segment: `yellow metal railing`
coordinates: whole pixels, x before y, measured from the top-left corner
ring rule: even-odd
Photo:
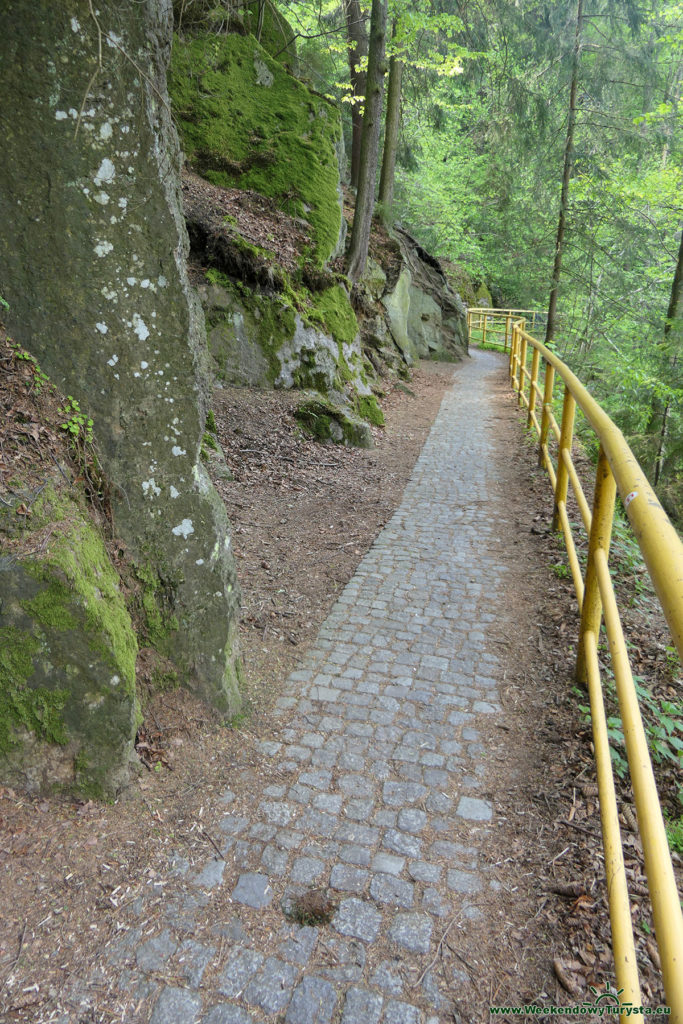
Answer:
[[[539,436],[539,463],[547,470],[554,493],[553,527],[563,531],[581,618],[576,672],[579,680],[587,685],[590,701],[616,976],[622,1004],[641,1005],[640,989],[598,658],[598,642],[603,616],[619,705],[661,965],[664,988],[672,1022],[683,1024],[683,917],[639,705],[608,562],[615,500],[619,493],[680,656],[683,661],[683,546],[621,432],[567,366],[552,352],[528,332],[523,317],[506,322],[512,311],[496,311],[505,324],[504,347],[509,347],[509,378],[527,415],[527,424]],[[592,507],[588,503],[572,458],[574,419],[577,405],[596,434],[600,444]],[[587,567],[583,573],[566,507],[570,483],[588,540]],[[556,384],[563,388],[562,416],[559,425],[552,410]],[[479,310],[470,311],[475,322]]]
[[[522,317],[526,317],[525,323],[533,330],[539,320],[546,315],[535,310],[509,309],[494,309],[490,307],[473,307],[468,310],[467,317],[468,329],[471,337],[472,331],[482,331],[481,344],[499,346],[508,351],[512,335],[513,324]]]

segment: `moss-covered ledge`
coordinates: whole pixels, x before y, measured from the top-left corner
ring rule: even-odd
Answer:
[[[33,505],[30,530],[24,533],[20,546],[6,542],[0,549],[0,772],[2,780],[34,792],[61,790],[99,798],[112,797],[127,782],[139,714],[135,684],[137,642],[118,580],[98,531],[74,489],[66,486],[57,475]]]
[[[273,59],[252,35],[202,33],[194,37],[175,37],[169,80],[169,88],[185,154],[200,174],[215,185],[254,190],[273,199],[283,211],[309,222],[314,250],[308,254],[315,265],[322,267],[338,248],[342,226],[337,148],[341,135],[340,111],[329,101],[289,75],[279,61]]]

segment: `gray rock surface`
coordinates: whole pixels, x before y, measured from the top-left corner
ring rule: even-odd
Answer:
[[[207,351],[202,313],[188,282],[185,259],[189,247],[179,200],[179,151],[167,101],[165,71],[171,47],[172,11],[166,0],[103,6],[96,23],[87,0],[37,6],[29,0],[7,0],[0,14],[0,83],[3,95],[13,97],[5,110],[3,157],[0,167],[0,259],[3,294],[10,306],[8,324],[14,337],[36,356],[46,374],[92,418],[104,468],[112,483],[111,498],[115,532],[148,580],[148,597],[157,605],[156,645],[177,664],[183,680],[225,712],[234,713],[240,705],[235,666],[238,592],[226,513],[198,457],[208,401]],[[98,59],[98,24],[102,34],[102,72],[93,78]]]

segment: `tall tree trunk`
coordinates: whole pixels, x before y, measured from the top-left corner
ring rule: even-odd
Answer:
[[[351,186],[357,187],[359,179],[360,159],[363,122],[363,106],[366,90],[366,72],[359,70],[360,61],[368,55],[368,39],[365,21],[361,9],[359,0],[345,0],[345,9],[348,43],[348,57],[353,101],[352,108]]]
[[[382,207],[382,218],[387,225],[393,220],[392,213],[396,156],[397,150],[400,115],[403,62],[394,55],[390,59],[387,98],[384,147],[379,189],[379,201]],[[393,21],[392,37],[396,37],[397,19]]]
[[[583,0],[577,0],[577,7],[574,48],[573,52],[568,121],[564,155],[564,164],[557,234],[545,339],[546,344],[552,339],[555,331],[558,292],[561,273],[566,217],[571,173],[573,161],[574,137],[576,118],[576,101],[581,48]]]
[[[358,186],[355,211],[348,257],[348,276],[355,283],[361,277],[366,265],[375,196],[384,75],[386,71],[385,56],[387,12],[387,0],[372,0],[370,39],[367,78],[367,91],[364,114]]]
[[[683,223],[681,229],[681,237],[664,330],[664,339],[665,345],[675,345],[671,361],[671,369],[675,371],[678,361],[679,353],[678,349],[683,339]],[[661,417],[657,448],[654,464],[653,482],[656,487],[659,482],[663,466],[670,408],[670,400],[668,397],[663,409],[655,411],[650,423],[653,427],[660,413]]]

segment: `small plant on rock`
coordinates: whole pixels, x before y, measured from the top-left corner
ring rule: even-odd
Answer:
[[[59,408],[58,412],[67,418],[60,425],[61,429],[69,433],[73,446],[77,448],[91,444],[93,440],[93,420],[83,413],[77,400],[71,396],[67,396],[67,402],[65,408]]]

